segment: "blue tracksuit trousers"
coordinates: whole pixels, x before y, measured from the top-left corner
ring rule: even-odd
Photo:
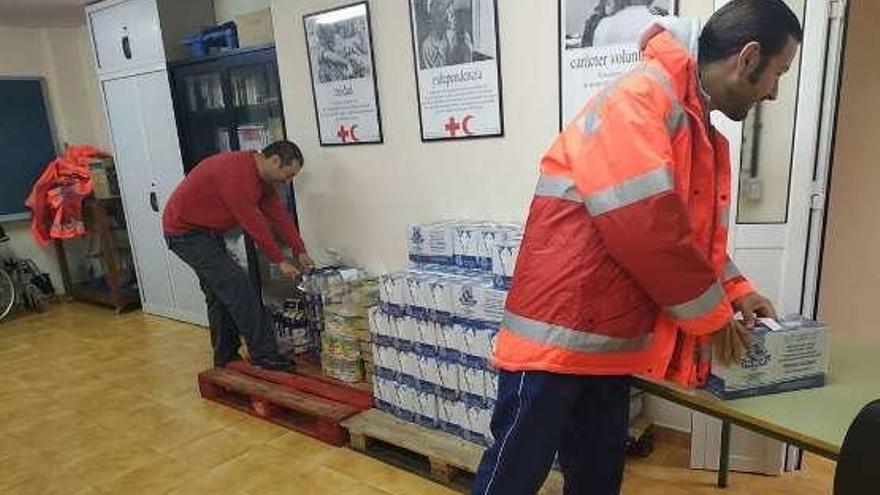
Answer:
[[[499,377],[498,398],[491,425],[495,443],[483,454],[471,495],[535,495],[548,474],[557,453],[565,481],[564,495],[618,495],[622,481],[628,428],[629,378],[617,376],[582,376],[533,371],[515,372],[502,371]]]

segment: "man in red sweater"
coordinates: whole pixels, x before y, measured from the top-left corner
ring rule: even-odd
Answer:
[[[279,141],[269,145],[260,152],[236,152],[216,154],[201,161],[178,186],[167,203],[163,215],[163,228],[169,248],[195,271],[206,298],[215,366],[223,366],[231,361],[239,360],[240,335],[245,339],[253,363],[269,370],[292,371],[293,365],[280,355],[265,310],[248,275],[227,252],[223,235],[227,231],[240,225],[284,275],[293,278],[301,271],[295,264],[285,258],[273,235],[273,228],[297,256],[299,265],[306,270],[314,267],[302,240],[290,216],[283,207],[275,191],[275,186],[292,180],[303,166],[303,157],[299,148],[290,141]]]

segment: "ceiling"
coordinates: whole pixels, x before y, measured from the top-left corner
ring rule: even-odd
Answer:
[[[0,0],[0,25],[27,26],[61,26],[82,25],[84,21],[84,6],[96,0]]]

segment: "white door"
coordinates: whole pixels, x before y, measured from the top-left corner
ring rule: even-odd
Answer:
[[[796,63],[781,82],[778,101],[764,103],[743,123],[736,123],[719,115],[713,115],[714,123],[731,141],[731,156],[734,169],[732,219],[729,251],[739,267],[762,293],[773,300],[780,313],[804,313],[805,278],[811,217],[824,205],[815,199],[814,177],[820,133],[819,125],[823,112],[823,90],[836,93],[836,87],[823,85],[826,75],[826,48],[834,53],[840,51],[839,43],[828,44],[830,28],[837,20],[839,11],[832,0],[785,0],[803,21],[805,37]],[[731,469],[778,474],[785,466],[785,450],[783,444],[734,427],[731,440]],[[720,422],[695,413],[693,418],[692,467],[717,469],[720,443]],[[715,0],[716,9],[729,0]]]
[[[822,97],[822,108],[819,125],[817,153],[812,185],[811,206],[808,231],[808,243],[801,308],[801,312],[810,317],[815,317],[818,297],[818,288],[821,259],[821,252],[824,241],[825,213],[827,205],[826,198],[829,184],[837,110],[837,105],[842,73],[843,48],[846,29],[847,0],[832,0],[829,12],[828,35],[828,49],[826,55],[824,86]]]
[[[147,312],[170,316],[174,314],[174,300],[168,270],[167,256],[158,215],[151,206],[151,194],[154,190],[151,162],[150,140],[145,123],[145,110],[153,103],[143,99],[141,94],[144,76],[134,76],[102,82],[116,164],[138,279],[143,307]]]
[[[207,324],[204,299],[192,270],[167,249],[161,227],[161,211],[171,192],[184,176],[167,76],[165,70],[148,73],[104,82],[104,91],[111,131],[138,275],[144,310],[151,313],[200,324]]]
[[[145,132],[147,151],[145,158],[149,161],[152,171],[151,185],[156,195],[156,204],[158,211],[150,210],[159,224],[161,234],[161,212],[174,189],[184,177],[176,125],[168,78],[164,70],[137,76],[138,96],[142,104],[142,120]],[[175,255],[166,249],[165,251],[174,307],[173,317],[186,321],[203,325],[207,325],[207,315],[204,296],[193,271]]]

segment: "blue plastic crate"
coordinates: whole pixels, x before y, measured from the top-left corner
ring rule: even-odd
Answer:
[[[203,56],[210,55],[210,48],[216,48],[221,51],[230,50],[238,48],[238,43],[237,28],[233,21],[218,26],[205,29],[201,32],[187,37],[182,40],[181,44],[189,46],[192,51],[194,56]]]

